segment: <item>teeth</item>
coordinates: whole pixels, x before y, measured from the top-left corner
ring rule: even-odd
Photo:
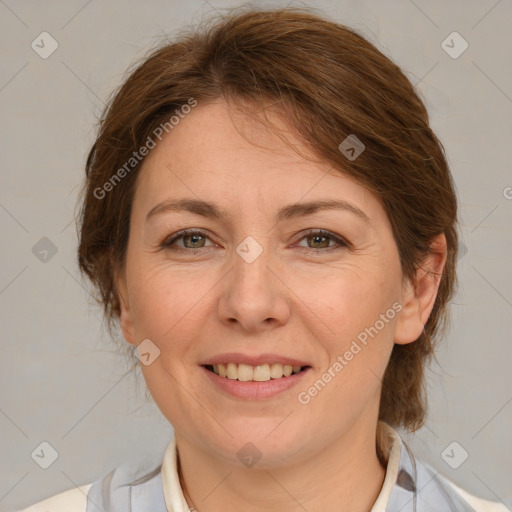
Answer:
[[[253,380],[253,367],[245,364],[239,364],[238,367],[238,374],[237,376],[239,381],[248,381]]]
[[[289,376],[293,373],[299,373],[301,370],[301,366],[282,365],[277,363],[271,364],[265,364],[254,366],[243,364],[228,363],[224,364],[213,365],[213,372],[222,377],[226,377],[232,380],[247,381],[255,381],[262,382]]]
[[[265,364],[254,367],[253,374],[253,380],[256,381],[267,381],[271,379],[271,375],[270,368],[268,364]]]
[[[227,366],[226,374],[228,379],[236,380],[238,376],[238,372],[237,365],[236,365],[233,363],[229,363]]]
[[[283,365],[279,364],[272,364],[270,367],[270,376],[273,378],[281,378],[283,375]]]

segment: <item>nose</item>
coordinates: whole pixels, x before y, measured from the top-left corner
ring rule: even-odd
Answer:
[[[240,329],[249,332],[264,332],[286,324],[290,316],[290,291],[279,274],[275,259],[271,254],[269,249],[265,249],[254,259],[246,258],[243,252],[233,252],[233,266],[223,280],[219,300],[218,309],[219,319],[232,329],[234,324]]]

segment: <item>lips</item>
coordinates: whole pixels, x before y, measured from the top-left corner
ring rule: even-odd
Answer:
[[[284,366],[301,367],[311,366],[309,362],[282,355],[268,353],[257,355],[251,355],[239,353],[223,353],[212,357],[200,363],[201,366],[212,366],[220,364],[226,365],[230,363],[239,364],[246,364],[254,367],[266,364],[280,364]]]
[[[216,388],[233,397],[252,400],[269,398],[281,393],[294,386],[308,374],[312,371],[312,366],[306,361],[279,354],[266,353],[257,355],[252,355],[232,352],[219,354],[207,359],[200,363],[205,376],[214,384]]]
[[[200,367],[205,377],[213,384],[214,388],[227,396],[239,399],[248,400],[262,400],[271,398],[293,388],[308,375],[312,371],[312,367],[307,366],[297,373],[293,373],[288,376],[283,376],[280,378],[272,378],[266,381],[256,381],[254,380],[242,381],[237,378],[233,379],[226,377],[222,377],[209,369],[206,365]]]

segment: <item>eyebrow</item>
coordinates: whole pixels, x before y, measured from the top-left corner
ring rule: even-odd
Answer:
[[[165,213],[187,211],[208,218],[212,218],[221,221],[226,220],[229,216],[228,212],[215,203],[189,198],[162,201],[155,206],[146,214],[146,222],[154,216]],[[366,223],[371,224],[369,217],[363,211],[352,204],[343,200],[320,200],[301,203],[295,203],[284,207],[279,210],[276,216],[277,222],[282,222],[289,219],[313,214],[321,210],[341,210],[349,212],[364,220]]]

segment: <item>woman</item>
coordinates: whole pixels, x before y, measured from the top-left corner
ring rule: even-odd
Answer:
[[[505,511],[506,507],[472,496],[414,457],[393,428],[417,429],[425,421],[424,367],[443,328],[455,281],[457,203],[451,176],[440,143],[430,128],[426,109],[399,68],[354,31],[295,8],[272,11],[239,12],[156,50],[138,66],[111,101],[87,161],[87,177],[80,226],[79,265],[98,290],[108,320],[119,324],[126,342],[134,348],[150,393],[176,432],[161,461],[151,467],[121,466],[93,483],[53,497],[26,510],[183,512],[300,510],[403,511]]]

